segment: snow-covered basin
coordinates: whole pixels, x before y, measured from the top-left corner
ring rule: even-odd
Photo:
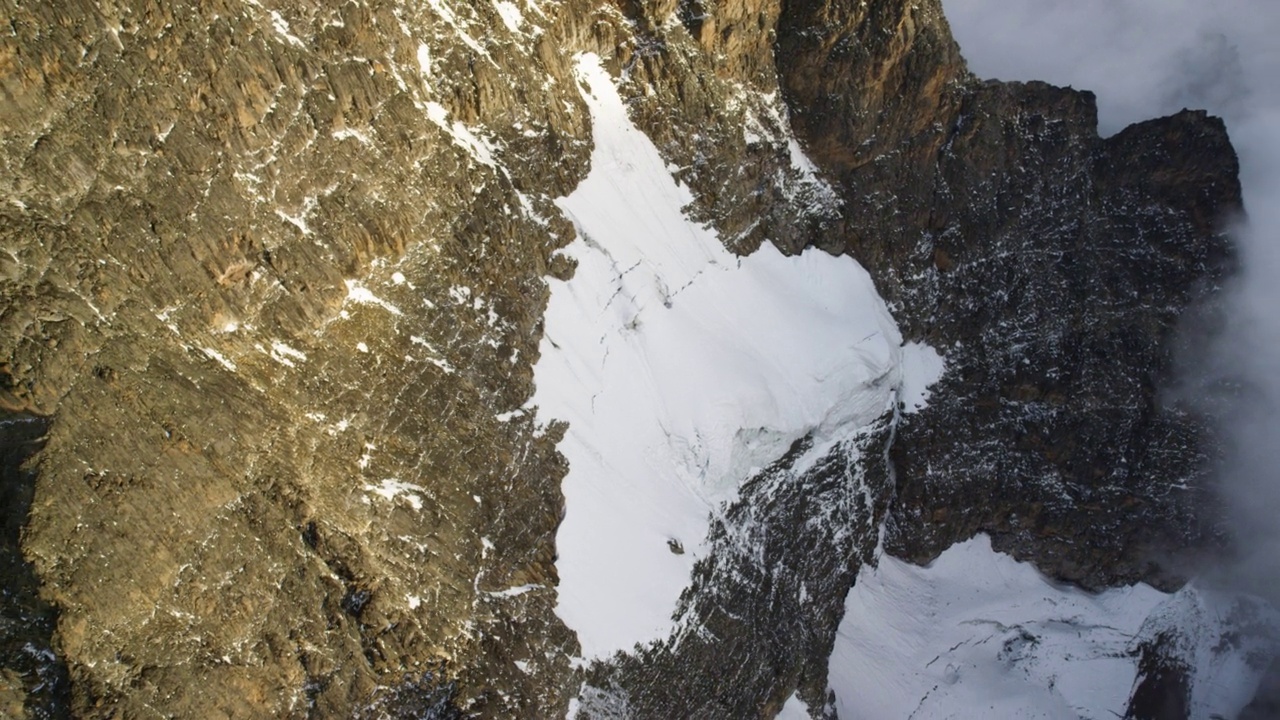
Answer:
[[[558,615],[578,634],[584,658],[601,657],[670,635],[676,602],[702,549],[711,516],[753,471],[780,457],[794,440],[812,432],[820,446],[846,436],[892,409],[902,385],[904,352],[920,377],[910,378],[904,402],[912,409],[924,403],[925,389],[941,369],[941,358],[927,347],[902,347],[899,331],[865,270],[853,260],[812,250],[787,258],[769,244],[744,259],[730,254],[712,230],[689,221],[682,210],[693,198],[675,179],[650,140],[632,124],[611,78],[594,55],[580,56],[576,74],[592,117],[594,147],[589,175],[559,206],[577,227],[578,238],[563,251],[579,264],[568,282],[553,280],[535,379],[539,422],[568,421],[568,431],[559,448],[570,464],[563,486],[567,511],[557,536],[559,586]]]

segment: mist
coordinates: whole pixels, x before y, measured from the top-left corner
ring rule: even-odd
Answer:
[[[1222,322],[1182,368],[1178,392],[1213,417],[1227,453],[1216,473],[1236,549],[1232,557],[1217,565],[1206,579],[1280,603],[1280,40],[1280,1],[1268,0],[943,0],[944,8],[972,72],[982,77],[1009,80],[1041,80],[1097,93],[1100,134],[1111,135],[1131,123],[1188,108],[1205,109],[1223,118],[1239,155],[1246,213],[1231,229],[1241,268],[1224,289]]]

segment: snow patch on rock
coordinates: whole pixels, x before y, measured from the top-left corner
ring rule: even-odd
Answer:
[[[930,346],[918,343],[908,343],[903,347],[902,360],[902,381],[899,398],[905,413],[912,414],[925,408],[930,394],[930,387],[941,378],[945,370],[945,358]]]
[[[358,304],[378,306],[395,316],[402,315],[402,311],[394,305],[380,298],[356,280],[349,279],[344,281],[348,291],[346,301]]]
[[[394,478],[383,479],[378,485],[364,484],[364,491],[376,495],[389,502],[393,502],[398,498],[402,498],[415,510],[422,510],[423,504],[420,487]]]
[[[491,168],[497,168],[495,157],[496,148],[493,144],[479,135],[462,122],[458,121],[449,122],[449,111],[437,102],[428,102],[425,107],[429,120],[450,135],[456,145],[464,150],[478,163]]]
[[[809,720],[812,716],[807,705],[799,698],[797,694],[793,694],[786,702],[777,715],[775,720]]]

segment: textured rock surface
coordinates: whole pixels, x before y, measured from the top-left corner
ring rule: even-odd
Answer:
[[[947,354],[949,368],[935,403],[904,426],[893,456],[901,479],[888,548],[894,553],[921,562],[980,530],[994,535],[997,549],[1034,560],[1050,574],[1094,587],[1143,578],[1165,585],[1178,582],[1177,573],[1156,565],[1181,548],[1206,541],[1208,532],[1194,512],[1206,502],[1198,481],[1208,447],[1196,421],[1177,409],[1157,407],[1156,390],[1171,368],[1171,330],[1183,310],[1224,277],[1231,253],[1217,222],[1241,205],[1236,160],[1221,122],[1194,112],[1142,124],[1105,140],[1098,137],[1093,95],[1046,85],[979,82],[965,76],[944,22],[935,11],[910,6],[799,3],[779,29],[779,53],[792,57],[781,77],[800,134],[845,191],[845,249],[867,264],[910,337],[926,339]],[[811,31],[819,21],[836,25],[833,36]]]
[[[978,530],[1054,575],[1093,586],[1138,578],[1177,582],[1163,555],[1207,540],[1196,475],[1209,446],[1193,419],[1157,405],[1155,390],[1169,362],[1168,334],[1185,306],[1218,281],[1229,255],[1214,222],[1240,202],[1233,155],[1220,122],[1191,112],[1098,139],[1091,95],[1047,86],[984,83],[968,75],[936,3],[737,0],[523,2],[0,2],[10,23],[0,31],[0,402],[5,454],[0,710],[23,705],[28,715],[290,717],[441,715],[553,717],[587,679],[584,710],[669,718],[675,697],[697,717],[770,716],[796,688],[813,709],[822,708],[825,663],[845,592],[888,516],[890,550],[921,562]],[[683,635],[581,672],[570,666],[576,640],[552,613],[562,461],[553,449],[562,428],[538,428],[521,408],[529,396],[548,273],[572,272],[552,257],[572,232],[551,202],[585,175],[591,134],[570,69],[578,51],[606,56],[635,118],[698,197],[690,215],[714,224],[733,250],[814,245],[854,254],[873,274],[907,334],[944,350],[949,370],[924,414],[896,418],[795,480],[785,459],[752,481],[712,531],[716,553],[701,565],[682,605]],[[788,121],[838,196],[796,174],[787,149]]]
[[[510,599],[487,594],[514,584],[551,583],[559,499],[555,434],[538,434],[528,420],[497,421],[527,398],[548,253],[567,237],[546,197],[567,192],[586,161],[576,90],[545,81],[566,59],[547,49],[584,31],[572,22],[557,26],[571,37],[503,37],[495,12],[468,19],[491,38],[495,50],[477,58],[454,29],[425,8],[357,4],[264,6],[237,2],[105,7],[86,2],[11,7],[4,148],[6,405],[53,418],[23,547],[59,615],[56,644],[72,676],[71,702],[78,716],[139,716],[148,706],[185,716],[343,715],[448,660],[452,674],[476,673],[462,702],[495,716],[542,715],[566,701],[564,685],[531,682],[510,663],[537,642],[533,666],[564,674],[573,638],[550,617],[551,588]],[[465,125],[502,129],[465,147]],[[510,173],[485,163],[488,144],[500,149]],[[413,33],[431,42],[425,69]],[[508,700],[483,694],[496,683],[509,687]]]

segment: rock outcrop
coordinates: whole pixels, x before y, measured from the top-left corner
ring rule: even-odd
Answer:
[[[1212,450],[1198,421],[1179,408],[1159,407],[1156,390],[1171,374],[1173,329],[1184,308],[1205,298],[1230,268],[1230,247],[1220,223],[1241,206],[1236,159],[1221,121],[1193,111],[1137,125],[1111,138],[1098,138],[1095,98],[1089,93],[1036,84],[981,82],[969,77],[936,7],[901,4],[790,3],[778,30],[779,75],[798,133],[843,191],[843,250],[863,260],[898,313],[906,334],[945,349],[949,366],[935,403],[904,426],[893,451],[899,479],[889,551],[921,562],[978,531],[993,534],[998,549],[1033,560],[1051,574],[1092,588],[1143,579],[1167,586],[1180,580],[1168,561],[1182,548],[1210,541],[1201,473]]]
[[[983,82],[967,72],[936,1],[732,0],[449,2],[239,0],[112,3],[8,2],[0,64],[0,434],[4,439],[0,710],[35,717],[559,716],[586,681],[584,710],[667,718],[677,697],[694,717],[770,716],[793,691],[821,710],[825,667],[844,595],[886,521],[888,551],[921,562],[978,531],[1057,578],[1096,587],[1142,579],[1171,587],[1182,579],[1172,554],[1214,540],[1200,473],[1214,446],[1194,417],[1158,402],[1179,315],[1215,288],[1231,261],[1217,222],[1240,206],[1235,158],[1221,122],[1192,111],[1099,139],[1092,95],[1045,85]],[[768,240],[789,253],[810,246],[851,254],[872,272],[907,335],[944,351],[949,368],[922,414],[889,417],[796,479],[785,458],[750,481],[711,531],[715,554],[703,561],[680,608],[690,634],[586,669],[574,669],[575,638],[554,614],[563,427],[538,428],[527,406],[547,295],[543,276],[573,272],[555,253],[573,234],[553,203],[586,175],[591,133],[571,69],[575,52],[605,56],[634,117],[698,199],[688,212],[745,254]],[[790,161],[792,131],[826,180],[804,177]]]

